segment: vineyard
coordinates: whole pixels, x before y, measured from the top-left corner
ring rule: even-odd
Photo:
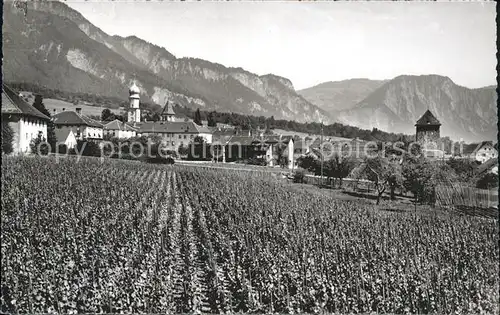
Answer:
[[[13,313],[216,313],[239,312],[312,313],[325,312],[348,313],[499,313],[498,220],[442,213],[426,214],[417,212],[387,213],[365,204],[301,193],[263,173],[219,169],[215,170],[185,166],[163,166],[116,160],[101,162],[97,159],[82,159],[77,165],[73,159],[64,159],[56,163],[47,158],[2,157],[1,311]]]

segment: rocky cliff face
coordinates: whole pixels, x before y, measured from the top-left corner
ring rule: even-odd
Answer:
[[[470,89],[455,84],[450,78],[436,75],[411,76],[405,75],[394,78],[384,84],[351,109],[339,112],[337,117],[342,122],[366,128],[377,128],[391,132],[402,132],[410,134],[415,132],[414,124],[428,108],[441,122],[441,135],[457,140],[461,138],[467,141],[473,141],[496,138],[497,130],[497,97],[495,88]]]
[[[38,72],[38,81],[51,88],[73,91],[81,91],[119,97],[125,99],[129,96],[126,92],[127,85],[135,78],[143,96],[148,100],[163,105],[167,98],[181,105],[197,108],[212,109],[265,116],[302,121],[330,121],[328,114],[310,103],[296,93],[291,82],[287,79],[272,75],[259,76],[239,68],[228,68],[222,65],[195,58],[177,58],[164,48],[154,45],[134,36],[124,38],[117,36],[110,36],[88,21],[79,13],[60,2],[35,2],[30,4],[29,22],[22,21],[22,16],[9,9],[4,12],[6,26],[4,28],[12,38],[10,45],[17,41],[20,49],[31,50],[34,42],[48,44],[42,47],[45,53],[59,47],[59,56],[44,63],[29,58],[29,54],[22,53],[22,57],[16,56],[15,50],[5,55],[6,79],[13,81],[20,80],[35,83],[31,78],[33,72]],[[29,40],[18,42],[19,33],[28,32],[30,27],[34,29],[30,34]],[[75,81],[75,77],[82,77],[86,80],[78,79],[78,85],[64,83]],[[37,25],[48,22],[47,27],[38,29]],[[25,74],[18,74],[21,67],[25,70]],[[43,76],[48,72],[52,72],[52,76]],[[65,26],[58,30],[54,25]]]

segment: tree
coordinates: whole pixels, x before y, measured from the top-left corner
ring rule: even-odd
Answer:
[[[47,155],[49,152],[49,148],[48,143],[44,137],[43,137],[41,132],[40,132],[37,137],[33,139],[30,143],[30,149],[33,154],[40,155]]]
[[[305,174],[303,170],[296,170],[293,176],[293,182],[296,183],[304,183]]]
[[[499,178],[497,174],[492,173],[488,173],[484,175],[476,182],[476,187],[482,189],[486,189],[495,188],[499,186]]]
[[[283,143],[280,142],[277,144],[276,145],[277,163],[279,164],[281,168],[285,168],[285,167],[287,164],[287,159],[285,155],[285,151],[286,145]]]
[[[300,157],[297,159],[297,163],[299,167],[314,173],[316,173],[316,171],[319,167],[319,161],[313,157],[309,155],[308,156]]]
[[[213,112],[209,112],[207,116],[208,126],[211,127],[216,127],[217,125],[216,121],[214,117],[214,113]]]
[[[154,122],[160,121],[161,117],[160,116],[156,111],[155,113],[153,113],[152,117],[151,117]]]
[[[198,125],[202,125],[201,118],[201,114],[199,109],[197,109],[194,116],[193,122]]]
[[[101,150],[99,146],[96,142],[92,141],[81,140],[77,140],[76,151],[79,154],[83,156],[89,156],[100,157],[101,155]]]
[[[431,203],[432,205],[436,200],[436,187],[441,184],[444,185],[451,185],[457,178],[456,174],[450,166],[444,163],[429,160],[423,157],[405,156],[402,165],[402,174],[404,178],[403,185],[405,189],[412,192],[415,197],[415,201]]]
[[[112,121],[116,119],[115,115],[112,113],[110,109],[106,108],[102,110],[101,117],[101,121]]]
[[[181,144],[178,148],[177,153],[178,151],[179,155],[184,156],[188,154],[189,152],[189,151],[188,147],[185,146]]]
[[[470,182],[477,174],[477,169],[478,165],[476,162],[469,159],[460,159],[452,158],[446,161],[447,165],[453,169],[458,177],[458,180],[465,182]]]
[[[373,182],[377,191],[377,199],[376,204],[380,204],[380,199],[383,193],[388,189],[391,191],[391,199],[394,199],[394,189],[402,184],[403,180],[399,163],[394,162],[380,154],[375,157],[366,157],[358,168],[354,173],[358,178],[364,177]]]
[[[52,120],[47,121],[47,141],[50,145],[51,148],[53,152],[55,152],[57,140],[55,133],[55,126]],[[43,96],[40,94],[36,94],[33,106],[43,114],[50,118],[51,118],[51,115],[49,111],[48,111],[43,103]]]
[[[349,157],[345,157],[339,154],[336,154],[331,160],[331,164],[333,169],[332,172],[333,177],[339,179],[339,188],[341,188],[343,179],[349,175],[353,169],[355,165],[354,161],[350,158]]]
[[[46,108],[43,103],[43,96],[40,94],[36,94],[35,97],[34,101],[33,106],[34,107],[43,114],[49,117],[50,117],[50,113],[49,112]]]
[[[205,139],[201,136],[196,136],[195,138],[194,136],[193,143],[197,144],[201,144],[205,143]]]
[[[7,121],[2,121],[2,130],[1,134],[2,146],[2,153],[7,154],[9,154],[13,152],[13,142],[14,132],[12,128],[8,123]]]

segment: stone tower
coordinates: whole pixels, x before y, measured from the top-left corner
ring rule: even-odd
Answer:
[[[136,83],[134,82],[132,86],[129,89],[129,104],[128,117],[127,121],[132,123],[139,122],[141,118],[139,105],[140,99],[140,90]]]
[[[441,124],[437,118],[428,110],[427,110],[421,118],[415,123],[416,129],[416,142],[419,143],[422,149],[428,149],[432,150],[438,149],[438,143],[440,136],[440,128]]]
[[[171,103],[167,101],[167,102],[164,107],[161,114],[161,120],[164,121],[172,122],[176,119],[174,117],[175,115],[175,111],[174,113],[173,108]]]

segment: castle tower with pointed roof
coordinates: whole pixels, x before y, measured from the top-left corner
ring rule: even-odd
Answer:
[[[174,119],[175,113],[171,103],[167,101],[161,113],[161,120],[164,121],[172,122],[175,121],[175,117]]]
[[[419,143],[422,148],[431,149],[437,149],[439,138],[440,140],[440,128],[441,124],[439,120],[434,116],[430,110],[427,110],[419,120],[418,119],[415,125],[416,127],[416,142]]]
[[[141,117],[139,105],[140,101],[140,90],[136,83],[134,82],[132,86],[129,89],[129,102],[128,117],[127,121],[132,123],[139,122],[140,122]]]

